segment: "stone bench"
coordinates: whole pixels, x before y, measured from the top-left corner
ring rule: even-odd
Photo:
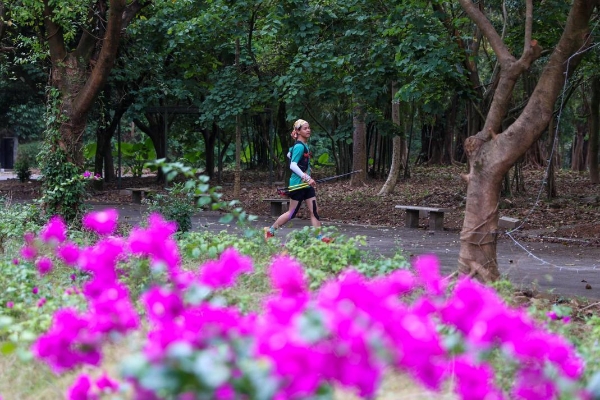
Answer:
[[[518,228],[521,224],[520,220],[515,218],[504,216],[503,216],[499,218],[498,225],[499,228],[509,230],[514,230]]]
[[[151,188],[127,188],[126,190],[130,191],[132,196],[132,202],[136,204],[141,204],[142,197],[143,198],[144,198],[150,193],[156,192],[156,190]]]
[[[290,200],[286,198],[274,198],[270,199],[263,199],[263,201],[271,203],[270,204],[270,212],[271,216],[278,217],[284,212],[284,207],[283,207],[285,204],[285,212],[288,209]]]
[[[452,209],[446,208],[425,207],[417,206],[396,205],[395,209],[402,209],[406,211],[405,227],[410,228],[418,228],[419,224],[419,215],[421,211],[429,214],[429,230],[443,230],[443,223],[444,213],[452,211]]]

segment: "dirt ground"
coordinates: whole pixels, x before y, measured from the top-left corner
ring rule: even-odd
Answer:
[[[371,179],[366,185],[356,188],[350,186],[349,180],[335,180],[320,184],[317,193],[320,214],[323,220],[381,226],[404,227],[404,211],[394,209],[395,204],[418,205],[451,208],[454,212],[446,213],[444,221],[445,230],[460,232],[464,216],[466,186],[459,174],[465,170],[460,167],[416,167],[411,172],[411,178],[397,183],[394,194],[382,197],[377,195],[385,179]],[[529,241],[562,242],[587,246],[600,246],[600,185],[592,185],[586,173],[562,171],[556,175],[557,198],[547,200],[545,188],[542,184],[545,170],[537,169],[524,170],[524,191],[503,198],[499,215],[518,219],[525,222],[518,232],[520,237]],[[240,200],[243,206],[249,213],[257,215],[269,215],[269,204],[262,199],[277,197],[276,187],[283,184],[269,184],[269,172],[244,171],[242,175],[242,192]],[[162,191],[162,186],[157,184],[154,177],[135,178],[123,177],[120,182],[107,182],[101,191],[90,191],[90,201],[97,203],[127,203],[131,201],[131,196],[119,190],[132,187],[153,187]],[[22,183],[15,179],[0,181],[0,194],[16,200],[36,199],[40,194],[40,181]],[[220,185],[216,181],[212,184],[221,188],[225,200],[232,200],[233,176],[232,172],[224,172]],[[318,179],[328,176],[327,172],[314,171],[313,176]],[[422,219],[423,229],[427,221]]]

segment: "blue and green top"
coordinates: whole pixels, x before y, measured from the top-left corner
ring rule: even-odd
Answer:
[[[308,145],[300,141],[296,141],[296,142],[290,149],[291,159],[291,163],[296,163],[302,172],[310,175],[310,151]],[[289,186],[299,185],[297,184],[303,183],[301,177],[294,172],[291,174]]]

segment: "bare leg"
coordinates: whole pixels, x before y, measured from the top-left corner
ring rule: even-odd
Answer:
[[[318,208],[316,203],[316,199],[317,198],[313,197],[307,200],[307,207],[311,222],[311,225],[316,228],[317,228],[321,227],[321,223],[318,217]]]
[[[286,224],[292,217],[296,210],[300,205],[298,201],[290,199],[290,205],[288,211],[279,216],[272,226],[275,230]]]

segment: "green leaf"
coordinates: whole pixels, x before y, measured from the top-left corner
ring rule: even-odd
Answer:
[[[11,342],[2,342],[4,343],[0,343],[0,354],[7,355],[13,353],[17,347],[16,344],[15,344]]]

